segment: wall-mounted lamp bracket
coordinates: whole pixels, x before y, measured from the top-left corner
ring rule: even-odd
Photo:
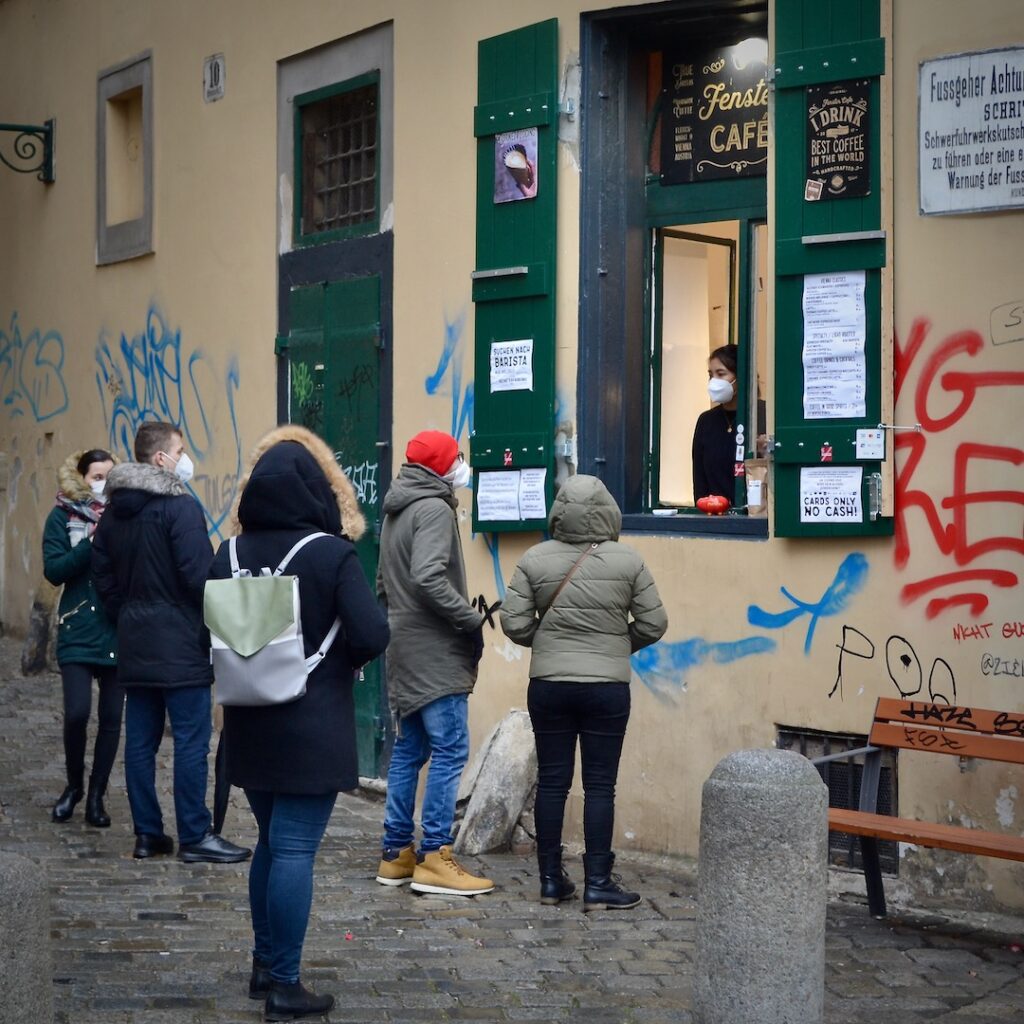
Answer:
[[[9,159],[0,147],[0,162],[17,173],[37,173],[38,180],[52,184],[55,180],[54,154],[55,132],[55,119],[48,119],[42,126],[6,123],[0,123],[0,133],[14,134],[13,155]]]

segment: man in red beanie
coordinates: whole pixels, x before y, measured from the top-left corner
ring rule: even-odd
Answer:
[[[382,853],[376,880],[383,885],[411,884],[415,891],[476,896],[493,890],[493,881],[470,874],[451,856],[452,830],[457,792],[469,749],[467,709],[483,650],[482,615],[469,603],[454,491],[469,484],[472,476],[452,435],[431,429],[418,434],[407,445],[405,463],[384,497],[377,589],[388,610],[391,638],[386,657],[389,704],[400,725],[389,767]],[[419,772],[430,761],[421,810],[422,839],[418,855],[414,843],[414,811]]]

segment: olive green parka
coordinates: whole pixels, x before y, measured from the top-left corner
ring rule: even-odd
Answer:
[[[550,680],[592,682],[627,682],[631,679],[630,654],[659,640],[667,630],[667,617],[653,579],[640,555],[631,547],[618,541],[622,513],[599,478],[578,474],[568,479],[554,500],[549,518],[550,540],[534,545],[523,555],[510,581],[500,612],[502,629],[513,642],[532,648],[530,677]],[[593,544],[593,548],[552,604],[553,596],[578,559]]]
[[[473,637],[484,617],[470,604],[456,510],[458,504],[451,485],[422,464],[405,463],[384,497],[377,580],[377,592],[387,608],[391,637],[386,656],[388,696],[391,710],[400,720],[443,696],[473,692],[477,676]]]

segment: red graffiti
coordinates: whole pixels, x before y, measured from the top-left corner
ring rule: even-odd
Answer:
[[[981,615],[990,603],[987,593],[975,587],[981,584],[1002,588],[1017,586],[1020,577],[999,561],[999,568],[972,565],[980,558],[998,552],[1024,553],[1024,513],[1018,521],[1014,535],[995,531],[991,508],[1010,505],[1024,510],[1024,490],[1002,489],[972,490],[969,480],[987,467],[1003,466],[1002,478],[1008,478],[1010,467],[1024,466],[1024,450],[970,439],[961,441],[954,450],[950,491],[939,498],[912,485],[913,478],[926,456],[930,435],[941,433],[963,420],[982,388],[1024,388],[1024,372],[964,370],[947,364],[962,358],[974,359],[985,345],[977,331],[960,331],[949,336],[924,360],[914,394],[914,410],[923,432],[896,435],[895,449],[905,456],[895,472],[895,564],[900,570],[907,565],[912,551],[908,515],[913,508],[921,512],[937,550],[962,568],[911,582],[902,587],[901,598],[906,605],[938,589],[957,588],[957,593],[932,597],[926,605],[925,616],[930,619],[951,608],[966,606],[973,615]],[[913,322],[905,348],[896,339],[894,392],[897,398],[927,339],[932,324],[921,317]],[[917,531],[914,538],[919,544],[924,535]]]

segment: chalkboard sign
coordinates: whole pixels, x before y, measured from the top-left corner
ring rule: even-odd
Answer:
[[[807,117],[807,178],[804,197],[810,201],[862,197],[870,193],[869,159],[870,80],[864,79],[810,86],[806,89]]]
[[[666,52],[663,67],[663,111],[661,141],[661,184],[670,185],[767,174],[768,121],[768,90],[765,80],[767,45],[764,40],[745,40],[741,43],[694,54]]]

